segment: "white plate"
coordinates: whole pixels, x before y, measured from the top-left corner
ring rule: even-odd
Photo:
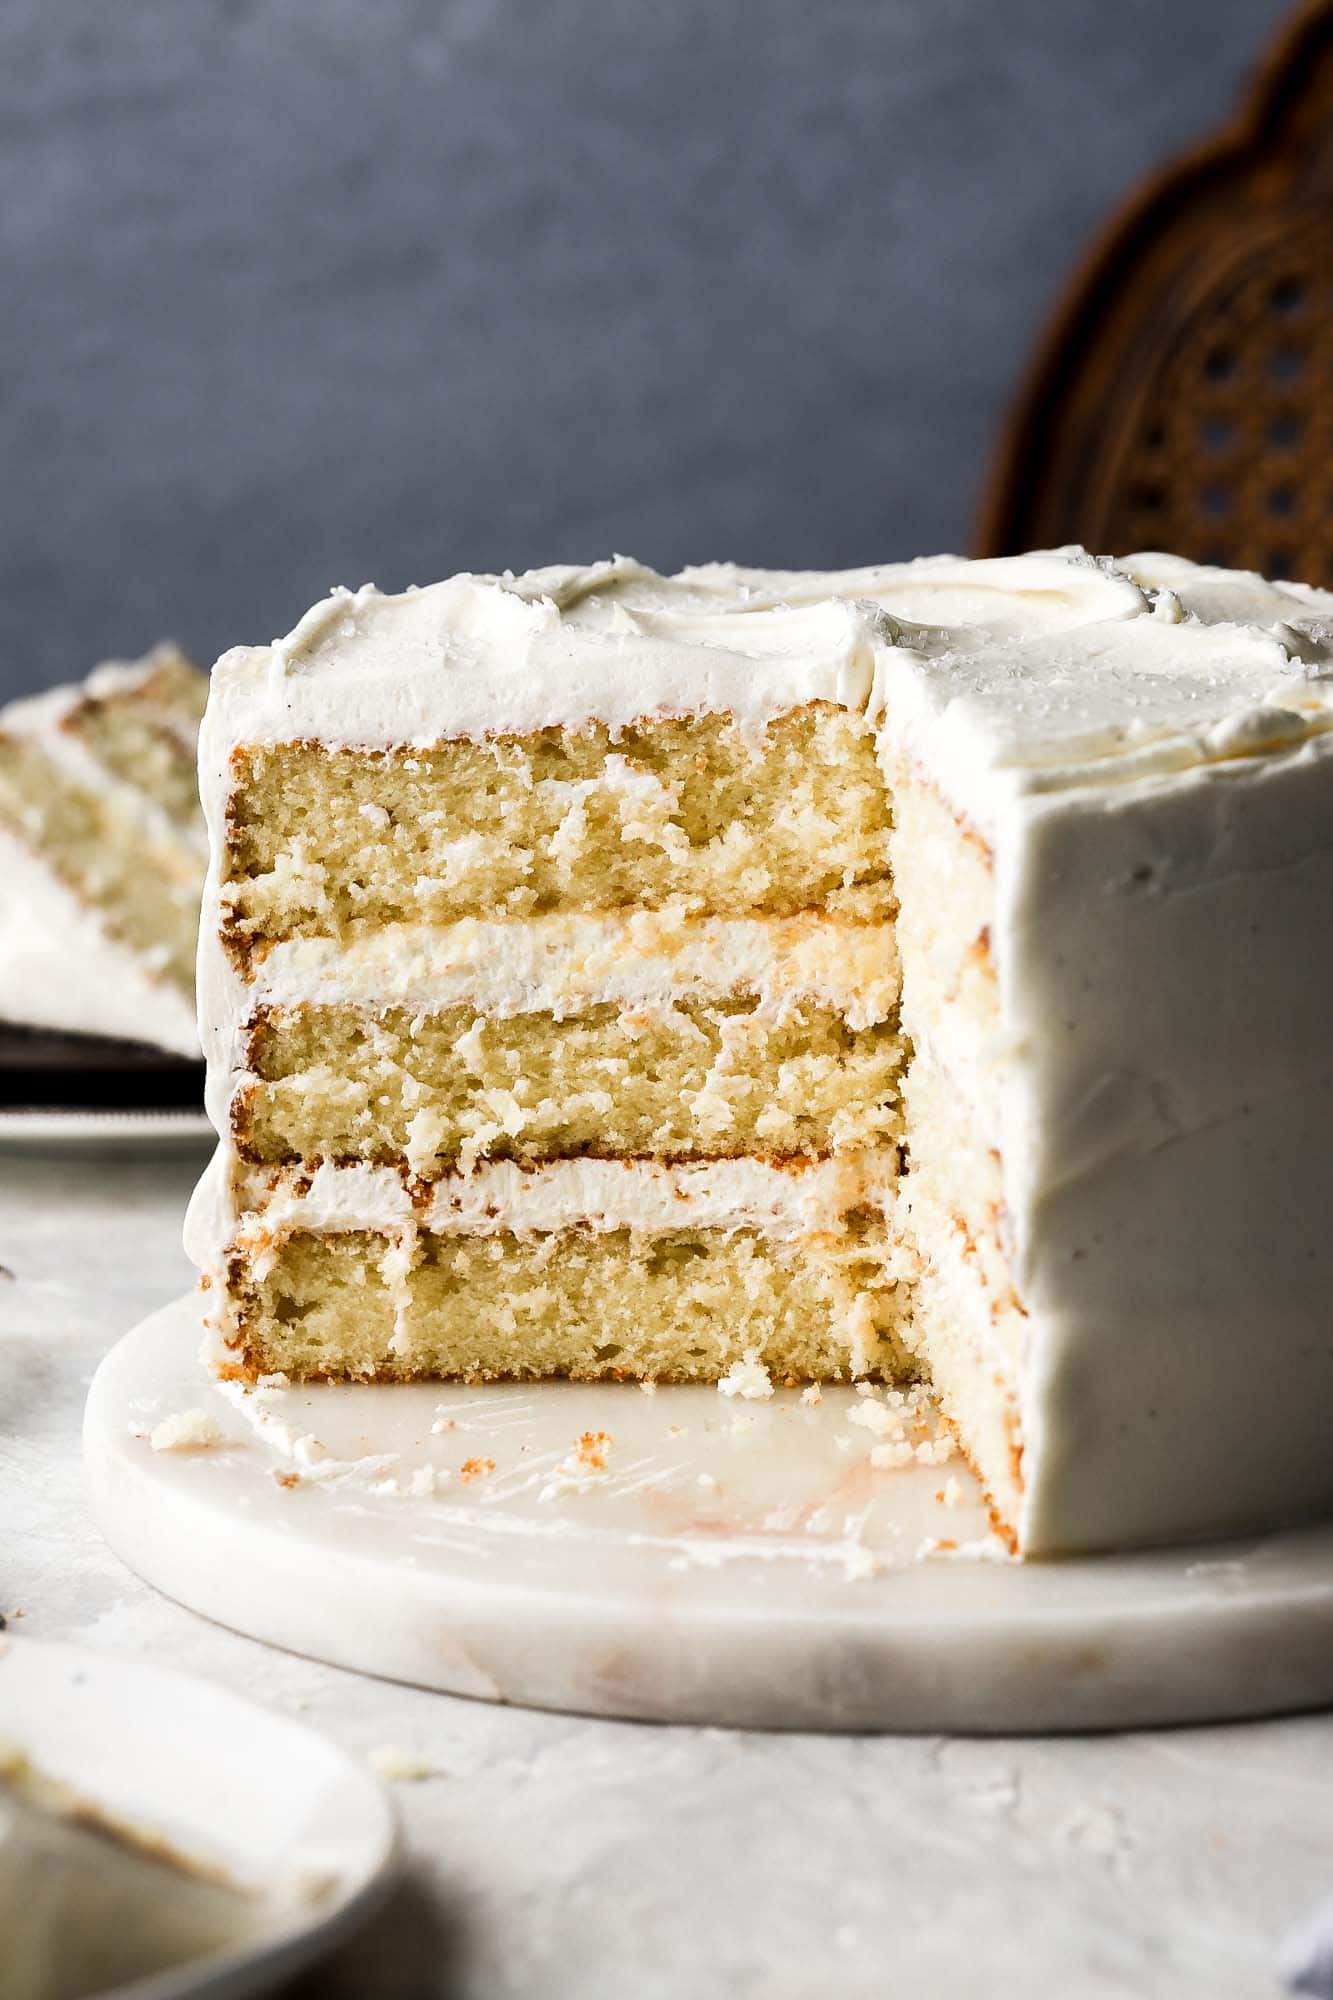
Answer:
[[[197,1142],[213,1138],[213,1129],[204,1111],[172,1110],[121,1110],[93,1111],[66,1109],[0,1109],[0,1145],[90,1148],[126,1145],[159,1147],[164,1143]]]
[[[826,1389],[817,1408],[786,1390],[763,1402],[730,1402],[711,1387],[552,1383],[481,1386],[319,1384],[238,1394],[216,1384],[201,1365],[198,1298],[184,1298],[141,1324],[103,1360],[89,1394],[84,1432],[89,1495],[107,1540],[144,1578],[187,1606],[250,1635],[342,1666],[479,1697],[602,1714],[743,1726],[966,1731],[1111,1728],[1276,1712],[1333,1700],[1333,1526],[1221,1545],[1026,1565],[995,1557],[979,1492],[962,1462],[875,1467],[876,1436],[851,1389]],[[204,1449],[152,1449],[153,1427],[194,1409],[212,1419],[222,1440]]]
[[[157,1979],[117,1989],[118,1995],[170,2000],[199,1996],[228,2000],[266,1993],[367,1917],[390,1885],[397,1844],[394,1810],[372,1774],[319,1734],[209,1682],[70,1645],[9,1637],[0,1651],[0,1731],[42,1768],[103,1808],[160,1834],[187,1854],[217,1863],[242,1884],[324,1880],[327,1885],[315,1900],[297,1897],[284,1908],[275,1903],[272,1926],[235,1953],[201,1959]]]

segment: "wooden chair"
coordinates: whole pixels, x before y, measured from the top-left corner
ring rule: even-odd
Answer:
[[[1240,114],[1220,135],[1140,191],[1095,247],[1056,315],[1002,439],[977,530],[976,553],[991,555],[1076,541],[1108,554],[1150,547],[1333,587],[1333,3],[1301,8],[1272,49]]]

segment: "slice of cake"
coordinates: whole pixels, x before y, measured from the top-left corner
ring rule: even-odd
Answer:
[[[402,598],[336,596],[272,651],[228,655],[201,754],[215,854],[202,971],[212,1113],[226,1136],[191,1231],[214,1278],[224,1368],[243,1373],[641,1376],[714,1381],[751,1353],[779,1380],[898,1373],[908,1366],[887,1208],[898,1169],[902,1060],[884,788],[865,704],[874,676],[874,640],[861,611],[838,603],[746,617],[627,563],[506,580],[464,578]]]
[[[220,661],[200,749],[212,854],[201,951],[201,1013],[219,1151],[191,1209],[188,1243],[206,1278],[215,1365],[224,1373],[373,1378],[574,1375],[717,1381],[741,1363],[750,1381],[930,1378],[1014,1545],[1035,1554],[1255,1526],[1333,1505],[1320,1413],[1333,1382],[1324,1214],[1333,1183],[1325,998],[1333,971],[1333,681],[1326,678],[1328,597],[1145,556],[1118,568],[1068,551],[986,564],[943,559],[823,576],[706,567],[665,580],[631,563],[452,581],[398,597],[338,591],[282,642]]]
[[[111,1991],[144,1990],[171,1972],[225,1952],[235,1952],[262,1931],[267,1913],[263,1898],[206,1863],[181,1851],[154,1829],[137,1826],[33,1765],[18,1747],[0,1738],[0,1937],[3,1941],[3,1991],[7,2000],[81,2000]]]
[[[207,852],[195,774],[195,741],[207,694],[207,675],[166,645],[136,664],[100,666],[80,687],[59,688],[0,709],[0,1022],[152,1044],[187,1057],[200,1052],[192,999],[199,901]]]

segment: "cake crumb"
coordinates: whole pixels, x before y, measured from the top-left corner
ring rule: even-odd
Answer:
[[[411,1475],[406,1490],[411,1497],[433,1497],[441,1486],[449,1480],[450,1475],[447,1468],[438,1468],[431,1464],[425,1464],[415,1469]]]
[[[582,1433],[575,1446],[575,1455],[579,1463],[590,1471],[603,1474],[606,1470],[605,1454],[614,1441],[609,1434],[601,1431]]]
[[[809,1407],[817,1407],[822,1401],[822,1393],[818,1384],[812,1383],[803,1390],[800,1397],[800,1402]]]
[[[644,1378],[639,1381],[639,1388],[642,1393],[649,1396],[655,1395],[657,1391],[657,1383],[655,1379],[649,1378]]]
[[[875,1445],[871,1450],[869,1456],[870,1464],[876,1469],[899,1469],[912,1461],[913,1455],[912,1447],[904,1438]]]
[[[941,1465],[953,1457],[955,1448],[951,1436],[946,1432],[942,1432],[933,1439],[928,1439],[916,1445],[914,1454],[918,1462],[928,1465]]]
[[[739,1396],[746,1400],[766,1400],[774,1396],[774,1386],[767,1367],[760,1361],[758,1348],[747,1348],[742,1356],[718,1381],[718,1391],[728,1398]]]
[[[154,1451],[207,1449],[225,1443],[225,1435],[217,1421],[201,1408],[191,1408],[162,1419],[150,1433],[149,1442]]]
[[[915,1550],[915,1560],[919,1562],[937,1558],[967,1561],[983,1560],[1004,1563],[1016,1563],[1021,1559],[1010,1550],[1001,1536],[992,1531],[962,1544],[951,1538],[925,1537]]]
[[[901,1437],[904,1429],[903,1419],[900,1413],[876,1401],[866,1400],[859,1403],[848,1412],[847,1421],[868,1430],[881,1437]]]
[[[455,1428],[455,1421],[452,1417],[441,1414],[435,1418],[430,1427],[432,1435],[441,1435]]]
[[[585,1493],[604,1480],[607,1474],[606,1454],[615,1442],[609,1433],[588,1431],[582,1434],[573,1447],[556,1466],[550,1478],[537,1497],[543,1501],[550,1501],[572,1494]]]
[[[844,1573],[848,1581],[859,1581],[867,1579],[879,1570],[879,1560],[862,1542],[852,1540],[843,1545]]]
[[[495,1471],[495,1461],[488,1457],[474,1457],[466,1460],[460,1468],[458,1477],[466,1483],[470,1483]]]
[[[437,1775],[436,1767],[431,1760],[419,1752],[395,1744],[384,1744],[372,1748],[367,1754],[367,1761],[379,1777],[386,1782],[410,1783],[417,1782]]]

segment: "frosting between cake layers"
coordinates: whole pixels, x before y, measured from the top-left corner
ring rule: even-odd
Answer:
[[[787,919],[682,917],[666,910],[576,915],[493,921],[466,919],[444,926],[398,923],[347,942],[322,936],[282,940],[256,958],[254,983],[237,991],[246,1012],[258,1005],[335,1004],[432,1008],[472,1003],[498,1016],[542,1009],[560,1018],[592,1005],[669,1006],[681,997],[753,995],[762,1003],[812,1000],[838,1009],[856,1029],[890,1018],[898,1000],[898,963],[892,928],[811,916]]]
[[[400,1232],[415,1228],[444,1233],[544,1233],[576,1227],[664,1234],[684,1230],[754,1230],[786,1240],[844,1228],[850,1210],[892,1208],[897,1156],[878,1152],[812,1162],[776,1163],[750,1158],[681,1163],[573,1158],[526,1169],[513,1162],[492,1162],[437,1182],[415,1203],[403,1177],[391,1167],[324,1163],[310,1171],[234,1167],[218,1155],[193,1195],[186,1221],[186,1251],[205,1267],[233,1240],[254,1253],[297,1230]]]

